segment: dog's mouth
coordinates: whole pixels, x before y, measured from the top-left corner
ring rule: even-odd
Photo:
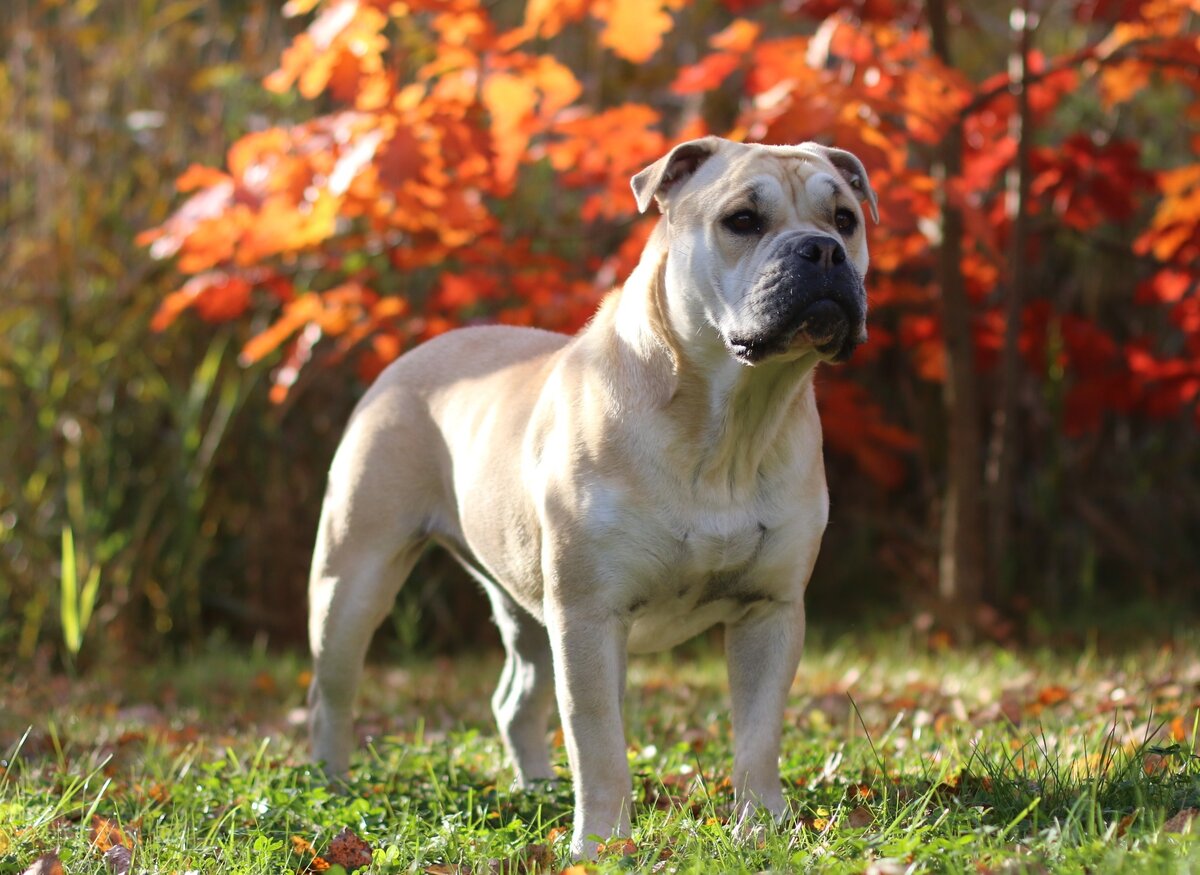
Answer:
[[[834,363],[842,363],[848,360],[858,346],[867,341],[867,332],[864,320],[856,319],[837,301],[827,298],[816,301],[801,311],[782,328],[744,337],[730,337],[725,340],[732,355],[747,366],[757,364],[770,357],[787,352],[815,351],[821,359]]]

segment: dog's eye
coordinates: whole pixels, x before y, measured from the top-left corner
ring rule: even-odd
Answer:
[[[843,235],[849,235],[853,233],[857,226],[857,219],[853,212],[849,209],[843,207],[837,209],[835,213],[835,225],[838,231]]]
[[[750,210],[741,210],[723,219],[722,224],[733,233],[740,236],[746,236],[762,233],[762,219],[760,215]]]

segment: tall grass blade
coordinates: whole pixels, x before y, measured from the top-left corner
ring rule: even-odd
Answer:
[[[82,635],[80,627],[80,612],[77,571],[73,532],[69,525],[64,525],[62,531],[60,591],[60,616],[64,643],[72,656],[77,655],[82,643]]]

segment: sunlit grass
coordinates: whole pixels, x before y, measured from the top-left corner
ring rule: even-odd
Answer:
[[[811,644],[785,717],[783,772],[793,812],[781,825],[764,822],[737,839],[729,823],[730,718],[720,653],[698,646],[631,662],[626,718],[637,809],[630,843],[614,843],[596,865],[600,871],[911,871],[1185,871],[1200,867],[1200,847],[1180,813],[1200,806],[1200,768],[1193,756],[1200,696],[1200,653],[1192,640],[1116,654],[938,650],[907,630],[882,637],[844,636]],[[23,872],[39,855],[58,848],[66,872],[104,872],[104,860],[89,841],[93,814],[119,822],[135,841],[135,872],[294,872],[312,861],[294,835],[323,852],[332,837],[347,826],[375,848],[371,872],[523,871],[552,860],[555,871],[565,866],[571,803],[561,742],[556,738],[556,761],[565,779],[535,792],[514,792],[487,706],[500,661],[494,655],[376,666],[365,683],[360,729],[365,741],[344,794],[332,793],[306,765],[303,738],[305,664],[297,657],[216,648],[187,662],[142,668],[108,666],[81,682],[20,676],[4,689],[0,729],[6,767],[0,786],[0,875]]]

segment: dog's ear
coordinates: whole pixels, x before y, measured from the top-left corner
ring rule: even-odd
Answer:
[[[879,220],[877,197],[870,184],[865,168],[859,159],[849,151],[830,147],[820,146],[821,151],[834,166],[846,182],[859,197],[860,201],[865,202],[869,207],[870,213],[874,222],[878,224]]]
[[[702,163],[714,154],[720,146],[721,139],[714,135],[685,142],[675,147],[665,156],[632,177],[631,184],[639,211],[643,213],[647,210],[652,199],[658,199],[661,207],[662,197],[674,187],[692,175]]]

